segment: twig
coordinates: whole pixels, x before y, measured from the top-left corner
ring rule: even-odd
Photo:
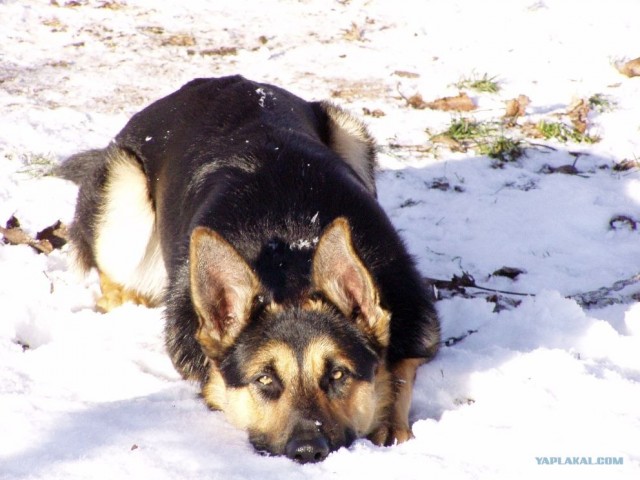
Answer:
[[[612,286],[604,287],[591,291],[573,294],[564,297],[575,301],[583,308],[587,309],[594,308],[599,308],[614,304],[623,303],[640,300],[640,292],[630,295],[621,295],[616,298],[612,294],[637,283],[640,283],[640,272],[626,279],[616,281]],[[536,297],[534,293],[515,292],[490,288],[477,285],[474,278],[464,271],[462,276],[453,276],[452,280],[442,280],[429,278],[425,278],[426,281],[437,289],[450,291],[459,294],[473,296],[473,294],[467,294],[466,289],[474,289],[503,295],[523,297]]]

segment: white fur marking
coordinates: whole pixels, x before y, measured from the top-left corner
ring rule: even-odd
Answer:
[[[143,294],[153,300],[160,302],[166,281],[166,271],[161,253],[158,235],[155,225],[155,214],[149,199],[146,177],[138,165],[136,160],[123,152],[119,152],[116,156],[110,160],[108,181],[105,187],[104,203],[96,227],[97,236],[95,244],[96,259],[99,269],[115,282]]]

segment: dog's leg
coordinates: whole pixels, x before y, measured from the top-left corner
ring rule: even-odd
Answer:
[[[412,397],[412,392],[418,367],[425,363],[425,359],[419,358],[402,359],[391,368],[391,380],[393,384],[394,392],[394,398],[387,412],[387,416],[376,430],[369,435],[369,439],[375,444],[389,446],[395,443],[401,443],[413,438],[413,436],[409,422],[409,413]]]
[[[128,302],[149,307],[155,306],[158,303],[134,290],[127,289],[121,285],[115,282],[104,273],[100,272],[99,277],[102,296],[96,301],[96,306],[97,310],[103,313],[111,311],[124,303]]]

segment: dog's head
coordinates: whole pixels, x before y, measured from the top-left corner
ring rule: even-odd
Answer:
[[[192,233],[190,259],[192,299],[200,320],[197,339],[211,363],[210,375],[203,388],[204,397],[209,405],[224,412],[234,424],[248,431],[251,442],[258,450],[289,457],[302,463],[323,460],[329,453],[371,432],[378,424],[391,398],[389,375],[383,360],[389,341],[389,314],[380,306],[378,293],[372,277],[354,250],[347,221],[338,218],[322,233],[312,260],[310,293],[294,306],[265,302],[261,295],[264,290],[251,268],[230,244],[212,230],[200,226]]]

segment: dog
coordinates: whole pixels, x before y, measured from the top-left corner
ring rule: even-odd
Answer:
[[[376,145],[364,125],[344,110],[328,102],[308,102],[281,88],[235,76],[194,80],[135,114],[107,148],[76,154],[61,164],[58,174],[80,185],[70,238],[76,262],[83,270],[98,269],[102,294],[97,306],[105,312],[128,300],[150,306],[165,305],[166,347],[174,365],[184,378],[200,383],[203,401],[246,432],[257,451],[273,455],[284,455],[300,463],[321,461],[331,452],[365,436],[377,445],[390,445],[412,438],[408,417],[416,369],[437,353],[440,337],[439,323],[430,292],[396,230],[377,201],[374,174]]]

